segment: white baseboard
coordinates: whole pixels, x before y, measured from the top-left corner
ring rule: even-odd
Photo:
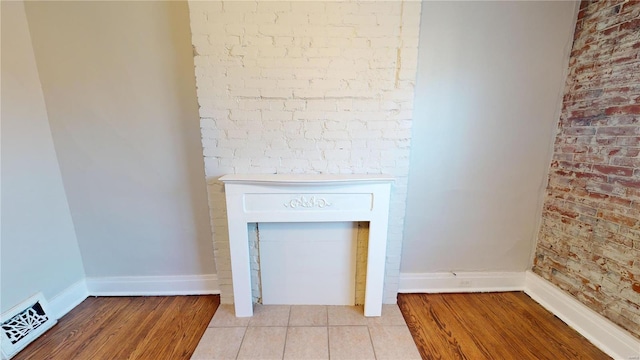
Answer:
[[[450,293],[473,292],[488,292],[521,291],[524,287],[525,272],[462,272],[450,273],[401,273],[399,280],[399,293]]]
[[[208,275],[163,276],[137,276],[115,277],[86,278],[86,282],[89,294],[93,296],[156,296],[189,295],[220,294],[218,279],[216,274],[210,274]]]
[[[49,307],[56,319],[59,319],[85,300],[89,295],[85,279],[81,279],[53,297],[49,301]]]
[[[636,360],[640,359],[640,341],[621,328],[577,300],[567,293],[530,271],[526,271],[524,292],[582,335],[604,352],[615,359]]]

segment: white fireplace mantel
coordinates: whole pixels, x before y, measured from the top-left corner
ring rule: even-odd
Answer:
[[[386,175],[315,175],[269,174],[241,175],[225,175],[219,179],[225,183],[233,288],[234,292],[235,312],[237,317],[247,317],[253,315],[250,265],[247,224],[262,222],[326,222],[359,221],[369,222],[369,239],[368,244],[364,310],[365,316],[380,316],[382,305],[390,193],[393,177]]]

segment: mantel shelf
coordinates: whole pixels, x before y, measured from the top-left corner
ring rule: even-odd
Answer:
[[[351,184],[362,183],[394,183],[394,177],[384,174],[228,174],[218,179],[226,184],[253,184],[284,185],[293,186],[300,185],[304,186],[317,185],[341,185],[347,183]]]

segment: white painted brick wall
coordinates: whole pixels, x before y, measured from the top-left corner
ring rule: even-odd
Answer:
[[[363,2],[305,1],[189,1],[198,100],[200,107],[202,138],[217,266],[223,303],[233,303],[224,191],[217,178],[228,173],[387,173],[397,178],[392,195],[384,296],[385,303],[395,303],[398,284],[409,158],[413,102],[421,5],[419,1],[396,0]]]

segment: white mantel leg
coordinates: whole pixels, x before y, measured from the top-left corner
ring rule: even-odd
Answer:
[[[228,220],[230,253],[232,258],[231,265],[234,296],[235,312],[236,317],[251,317],[253,314],[253,309],[251,283],[250,258],[248,240],[248,225],[245,219],[234,216],[238,211],[242,211],[242,194],[236,194],[227,192],[227,198]]]
[[[253,315],[253,310],[251,284],[250,259],[249,255],[247,223],[234,224],[232,225],[230,220],[229,229],[232,229],[230,233],[230,251],[236,256],[237,261],[232,262],[232,276],[234,295],[235,311],[236,317],[249,317]]]
[[[374,199],[376,211],[373,212],[373,216],[369,223],[369,238],[367,264],[367,269],[365,295],[364,315],[368,317],[381,316],[383,296],[383,292],[386,258],[386,249],[388,225],[388,214],[390,187],[377,185],[378,190]]]
[[[371,246],[372,243],[383,241],[386,239],[386,228],[384,232],[377,226],[370,224],[369,235],[369,244],[367,263],[367,270],[364,309],[364,315],[368,317],[377,316],[381,316],[382,303],[385,266],[385,251],[384,247],[376,246]]]

